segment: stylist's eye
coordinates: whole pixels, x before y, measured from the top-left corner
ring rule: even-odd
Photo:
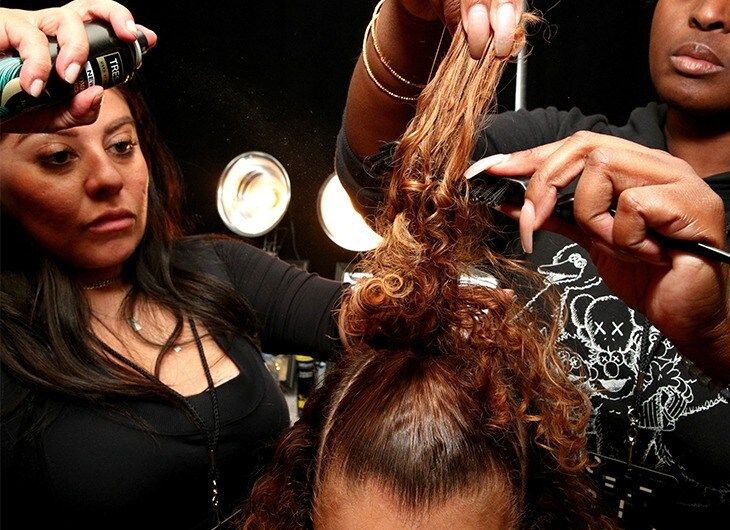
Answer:
[[[123,140],[115,142],[110,146],[110,150],[116,155],[128,155],[132,153],[137,145],[136,141],[130,140]]]
[[[39,157],[39,162],[43,165],[51,167],[56,167],[63,166],[69,163],[74,159],[74,155],[71,151],[66,149],[55,151],[49,154],[46,154]]]

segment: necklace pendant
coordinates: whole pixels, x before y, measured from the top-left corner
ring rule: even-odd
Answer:
[[[181,350],[183,348],[179,345],[175,345],[174,347],[173,345],[173,350],[177,353],[179,353]]]

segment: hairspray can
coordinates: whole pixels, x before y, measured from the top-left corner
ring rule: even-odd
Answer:
[[[297,410],[299,415],[301,415],[302,410],[309,396],[315,385],[315,373],[316,369],[314,359],[306,355],[296,355],[295,358],[297,362]]]
[[[54,65],[43,93],[36,99],[21,89],[19,77],[22,61],[17,55],[0,57],[0,121],[4,121],[26,110],[65,101],[90,86],[99,85],[108,88],[129,80],[137,68],[141,66],[143,54],[149,49],[146,37],[140,31],[135,42],[125,42],[116,36],[110,24],[99,22],[90,22],[85,24],[85,28],[89,43],[89,56],[76,81],[70,84],[60,78],[55,70],[55,62],[59,49],[56,39],[49,36],[49,48],[51,59]]]

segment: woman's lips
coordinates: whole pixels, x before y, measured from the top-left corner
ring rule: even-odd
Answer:
[[[88,230],[91,232],[101,234],[105,234],[123,231],[129,229],[135,224],[135,216],[129,212],[121,212],[119,213],[113,213],[100,216],[88,225]]]
[[[670,60],[675,70],[682,74],[690,76],[701,76],[716,73],[724,69],[724,65],[717,56],[707,45],[697,42],[690,42],[681,46],[671,54]]]

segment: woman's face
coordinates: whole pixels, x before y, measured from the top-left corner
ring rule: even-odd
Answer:
[[[650,65],[652,78],[659,94],[672,106],[692,112],[703,113],[728,112],[730,108],[730,0],[659,0],[653,17],[650,45]]]
[[[0,141],[0,200],[4,212],[16,219],[36,242],[58,258],[78,271],[80,277],[91,280],[118,275],[124,262],[133,252],[144,234],[147,212],[148,168],[140,148],[135,124],[126,101],[115,90],[106,91],[98,119],[93,124],[63,130],[56,133],[6,134]]]

